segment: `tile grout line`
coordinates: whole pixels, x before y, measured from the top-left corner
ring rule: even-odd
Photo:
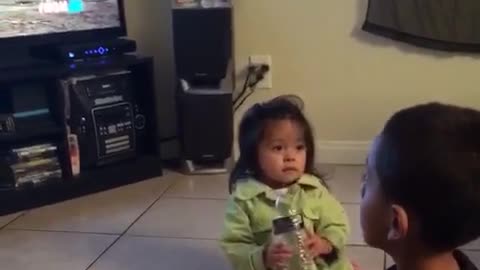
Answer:
[[[24,212],[20,214],[9,222],[7,222],[4,226],[0,227],[0,231],[1,231],[5,230],[8,226],[12,224],[19,219],[24,216],[29,212],[27,211]]]
[[[56,233],[83,234],[97,235],[116,236],[121,235],[118,233],[113,233],[95,232],[75,231],[62,230],[58,230],[38,229],[34,229],[16,228],[5,228],[5,231],[16,231],[35,232],[39,232]]]
[[[218,241],[221,239],[215,238],[204,238],[200,237],[196,238],[192,237],[171,237],[167,236],[151,235],[132,234],[128,234],[129,237],[140,238],[150,238],[157,239],[180,240],[195,240],[214,241]]]
[[[129,237],[137,238],[156,239],[180,240],[192,240],[213,241],[218,241],[221,239],[215,238],[195,237],[183,237],[179,236],[173,237],[157,235],[152,235],[132,234],[128,234]],[[369,245],[365,244],[346,244],[346,247],[361,248],[371,248]],[[384,258],[384,263],[386,266],[386,257],[385,257]],[[383,253],[384,253],[384,257],[385,255],[384,251]]]
[[[214,241],[218,241],[221,239],[217,238],[196,237],[192,237],[172,236],[152,235],[134,234],[133,234],[128,234],[129,237],[144,238],[166,239],[190,240],[201,240]],[[371,247],[367,244],[359,244],[353,243],[351,244],[346,244],[346,247],[365,248]]]
[[[170,195],[163,198],[168,199],[174,199],[179,200],[177,199],[190,200],[201,200],[212,201],[226,201],[229,199],[227,198],[214,198],[196,197],[178,196],[174,196]]]
[[[135,223],[139,220],[153,207],[174,184],[173,180],[172,183],[169,185],[167,187],[159,196],[159,197],[152,202],[132,223],[109,245],[101,252],[97,258],[90,263],[85,270],[88,270],[92,268],[100,259],[104,255],[132,228]]]

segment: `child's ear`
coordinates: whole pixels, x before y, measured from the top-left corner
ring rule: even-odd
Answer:
[[[404,208],[398,205],[393,205],[391,206],[390,221],[390,227],[388,233],[388,240],[398,240],[406,237],[408,232],[409,226],[409,222],[407,213]]]

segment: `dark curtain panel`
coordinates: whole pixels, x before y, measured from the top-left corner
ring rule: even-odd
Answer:
[[[371,33],[388,37],[393,39],[410,43],[419,46],[435,49],[451,51],[480,52],[480,0],[369,0],[367,15],[366,20],[363,26],[363,30]]]

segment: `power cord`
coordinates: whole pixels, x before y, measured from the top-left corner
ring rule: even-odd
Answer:
[[[263,64],[261,65],[257,65],[249,66],[247,75],[242,90],[233,103],[234,107],[234,112],[236,112],[254,92],[257,85],[261,81],[265,78],[265,75],[270,69],[269,65]],[[251,90],[247,94],[246,93],[247,90]],[[253,74],[253,79],[251,78]]]
[[[234,99],[233,104],[235,105],[242,97],[245,93],[249,86],[251,77],[252,75],[255,71],[255,67],[253,66],[249,66],[247,72],[246,78],[243,85],[242,89],[239,95]]]
[[[264,64],[257,66],[252,66],[254,67],[255,81],[250,84],[249,86],[250,88],[254,88],[257,84],[265,78],[265,74],[269,72],[270,71],[270,67],[268,65]]]
[[[245,96],[243,98],[239,103],[239,104],[234,107],[234,112],[236,112],[245,102],[248,98],[249,97],[254,93],[254,89],[250,89],[250,92]]]

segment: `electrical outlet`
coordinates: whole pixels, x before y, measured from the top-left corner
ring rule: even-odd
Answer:
[[[255,65],[260,65],[264,64],[269,66],[269,71],[265,74],[264,79],[257,84],[256,88],[259,89],[270,89],[273,87],[272,76],[272,57],[269,55],[253,55],[249,57],[249,64],[250,66]]]

